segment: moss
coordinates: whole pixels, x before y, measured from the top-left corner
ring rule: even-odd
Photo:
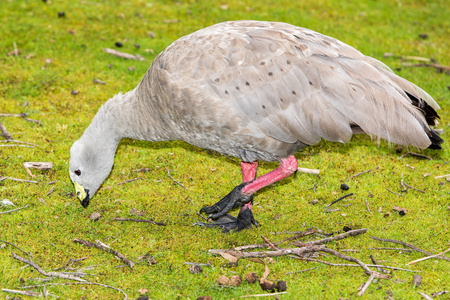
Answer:
[[[214,300],[261,293],[259,286],[245,283],[234,289],[218,288],[215,283],[220,275],[244,275],[249,271],[264,272],[260,265],[244,262],[230,269],[222,258],[209,255],[207,250],[259,243],[262,234],[274,241],[283,239],[272,232],[296,231],[315,226],[330,232],[348,226],[369,228],[367,234],[329,245],[336,249],[358,249],[354,256],[368,263],[370,254],[389,265],[402,266],[422,254],[368,250],[372,247],[388,246],[370,239],[370,235],[407,241],[434,253],[447,249],[449,238],[449,183],[433,176],[449,173],[449,148],[436,152],[426,150],[421,152],[434,160],[426,160],[396,152],[394,147],[382,141],[379,147],[366,136],[358,136],[346,145],[324,142],[296,154],[302,167],[322,169],[320,175],[297,174],[258,193],[255,199],[255,215],[261,226],[255,229],[228,234],[191,226],[200,219],[195,213],[204,205],[211,204],[230,191],[240,180],[239,162],[179,141],[155,143],[123,140],[117,152],[114,170],[88,208],[84,210],[71,195],[73,188],[67,174],[70,145],[81,135],[102,103],[115,94],[135,87],[156,55],[176,39],[193,31],[224,20],[245,19],[284,21],[331,35],[384,62],[399,74],[428,91],[442,106],[440,127],[445,129],[444,139],[449,140],[449,111],[448,76],[431,69],[402,67],[400,59],[382,57],[384,53],[432,57],[443,65],[450,65],[448,30],[450,26],[445,1],[269,1],[228,1],[226,10],[223,1],[111,1],[104,3],[89,1],[7,1],[0,3],[0,64],[0,113],[28,113],[30,118],[42,121],[42,125],[27,122],[21,118],[0,118],[15,139],[39,144],[37,148],[0,147],[0,175],[30,179],[21,163],[28,161],[52,161],[55,165],[51,171],[33,171],[39,184],[30,184],[5,180],[0,182],[0,199],[8,198],[18,206],[30,205],[19,212],[0,216],[1,240],[6,240],[33,254],[33,259],[48,271],[63,265],[70,259],[89,257],[73,267],[95,266],[87,279],[121,288],[132,298],[137,298],[139,288],[147,288],[151,299],[194,299],[202,295],[211,295]],[[353,298],[360,284],[368,279],[360,269],[333,267],[280,257],[270,266],[272,279],[287,281],[288,293],[279,297],[285,299],[324,299]],[[417,298],[417,289],[428,294],[449,289],[449,263],[439,260],[429,260],[410,267],[422,272],[423,284],[414,290],[411,273],[395,271],[392,279],[371,284],[365,298],[380,299],[390,290],[394,297]],[[10,253],[20,251],[7,246],[0,249],[0,284],[2,288],[19,288],[21,277],[30,285],[41,275],[12,258]],[[138,257],[150,252],[158,264],[138,264],[133,270],[114,267],[122,263],[109,254],[72,243],[74,238],[103,241],[136,262]],[[89,299],[121,298],[121,293],[100,287],[55,286],[47,288],[51,293],[67,299],[77,299],[85,296]],[[124,44],[122,51],[139,54],[147,59],[143,62],[123,60],[102,51],[118,41]],[[112,221],[116,217],[131,217],[130,208],[145,212],[145,216],[168,226]],[[335,204],[340,212],[324,213],[324,206],[349,191],[355,195]],[[402,197],[386,190],[399,191],[402,175],[404,181],[426,193],[410,190]],[[190,274],[186,262],[208,263],[201,274]],[[259,174],[267,173],[278,165],[272,163],[260,163]],[[403,217],[391,209],[395,205],[405,207],[409,212]],[[187,190],[175,184],[167,175],[166,167],[171,175],[186,186]],[[102,218],[95,222],[88,220],[92,212],[101,212]],[[305,273],[285,274],[313,266],[318,268]],[[346,180],[350,176],[370,168],[373,172]],[[7,56],[14,48],[15,42],[21,56]],[[345,192],[339,188],[345,181],[351,189]],[[49,194],[51,181],[56,181],[53,193]],[[106,85],[93,84],[94,79],[105,81]],[[121,185],[116,184],[133,178],[140,179]],[[420,39],[419,33],[428,33],[428,39]],[[145,166],[150,172],[134,172]],[[338,259],[327,257],[328,261],[340,263]],[[65,17],[57,18],[60,11],[65,11]],[[319,204],[310,204],[316,198]],[[371,211],[366,209],[366,199]]]

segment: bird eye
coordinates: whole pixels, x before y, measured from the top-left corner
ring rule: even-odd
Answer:
[[[75,170],[74,174],[75,173],[78,177],[79,176],[81,175],[81,171],[79,170]]]

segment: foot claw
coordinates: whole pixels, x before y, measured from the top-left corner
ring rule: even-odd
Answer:
[[[247,182],[235,187],[231,192],[219,201],[213,205],[208,207],[206,206],[201,209],[200,213],[204,212],[208,214],[208,219],[210,218],[216,220],[228,213],[231,210],[240,207],[246,203],[252,201],[254,195],[245,195],[240,192],[248,182]]]
[[[253,223],[257,228],[258,224],[256,220],[255,220],[252,212],[250,208],[246,208],[240,211],[237,218],[232,216],[228,214],[225,214],[217,219],[214,223],[196,222],[198,223],[192,224],[211,228],[215,228],[213,227],[221,228],[223,232],[228,232],[233,230],[240,231],[244,229],[251,228]]]

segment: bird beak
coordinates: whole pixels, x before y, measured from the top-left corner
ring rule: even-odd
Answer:
[[[76,182],[74,182],[75,189],[77,197],[80,201],[81,205],[85,208],[89,205],[89,190],[84,188],[79,184]]]

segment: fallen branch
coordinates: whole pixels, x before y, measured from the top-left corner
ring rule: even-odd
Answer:
[[[217,254],[226,253],[237,258],[253,258],[272,257],[276,257],[280,256],[289,255],[301,256],[306,253],[315,252],[321,251],[326,245],[319,245],[317,246],[310,246],[299,248],[284,249],[280,249],[275,251],[265,251],[245,252],[241,252],[230,250],[218,250],[214,249],[208,250],[212,254]]]
[[[103,284],[99,283],[91,282],[86,282],[78,282],[58,283],[54,283],[42,284],[26,286],[19,287],[23,289],[28,289],[37,287],[56,286],[75,285],[95,285],[104,287],[108,288],[113,289],[120,292],[124,295],[124,300],[128,299],[127,295],[122,289]]]
[[[146,59],[139,55],[135,55],[118,51],[113,49],[107,48],[102,49],[107,53],[115,56],[127,59],[137,60],[142,61],[146,61],[144,60]]]
[[[100,249],[112,254],[120,259],[131,268],[135,267],[134,266],[134,263],[128,259],[123,255],[117,251],[109,247],[103,243],[97,240],[96,243],[94,243],[80,239],[77,238],[73,240],[75,242],[86,246],[95,248]]]
[[[411,244],[401,241],[390,239],[385,239],[372,236],[369,237],[375,240],[386,242],[394,243],[402,245],[406,247],[408,247],[416,251],[427,255],[432,256],[433,254],[427,251],[421,249]],[[450,261],[450,258],[447,257],[443,255],[441,256],[436,256],[436,258],[443,259],[447,261]]]
[[[143,222],[150,223],[156,225],[162,226],[166,226],[166,224],[162,223],[155,222],[153,219],[145,220],[141,219],[137,219],[121,218],[115,218],[112,220],[117,221],[121,221],[138,222]]]
[[[0,124],[0,130],[2,134],[5,138],[5,139],[9,141],[13,141],[14,139],[10,133],[8,131],[5,126],[1,123]]]
[[[27,206],[17,208],[12,210],[6,211],[4,211],[0,212],[0,214],[5,214],[17,211],[25,208],[29,206],[29,204],[25,205]]]
[[[33,143],[26,142],[18,140],[14,140],[15,139],[11,140],[7,140],[1,141],[0,142],[5,143],[12,143],[10,142],[21,144],[29,145],[33,147],[39,147],[39,146]]]
[[[64,274],[56,272],[47,272],[45,271],[35,263],[31,260],[23,258],[19,256],[14,253],[11,254],[13,258],[23,262],[26,263],[34,268],[41,274],[47,277],[52,277],[57,278],[66,279],[83,282],[87,282],[83,279],[76,276]]]
[[[366,264],[365,264],[361,261],[353,257],[348,256],[342,254],[337,251],[325,247],[325,248],[320,250],[320,251],[328,253],[338,257],[342,259],[356,263],[362,267],[367,275],[373,275],[377,278],[385,279],[389,279],[391,276],[386,274],[382,274],[374,271],[372,271],[368,268]]]

